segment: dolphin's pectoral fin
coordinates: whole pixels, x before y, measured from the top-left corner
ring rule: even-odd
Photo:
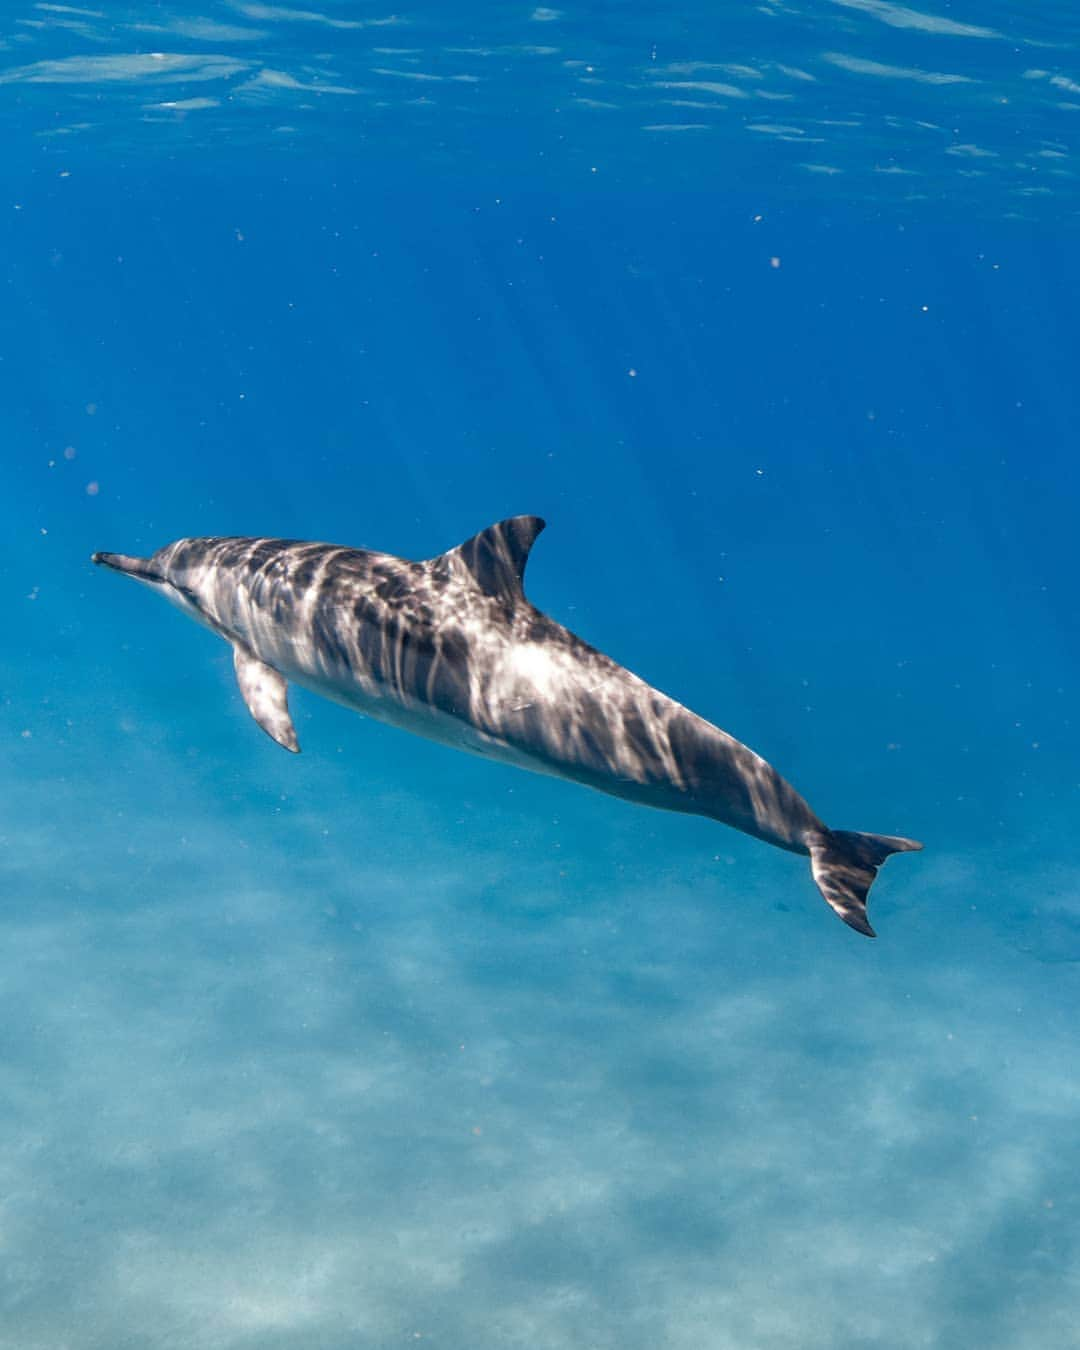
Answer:
[[[287,682],[282,675],[239,644],[233,643],[234,665],[239,686],[247,707],[257,724],[277,743],[293,753],[299,753],[300,746],[287,706]]]
[[[465,571],[485,594],[507,601],[523,598],[524,571],[532,545],[546,524],[540,517],[523,515],[506,519],[489,527],[463,543],[434,559],[430,565],[436,570],[451,575]]]
[[[870,937],[876,936],[867,916],[866,905],[868,891],[877,874],[878,868],[887,857],[896,852],[921,850],[921,843],[906,838],[845,831],[827,831],[808,840],[813,877],[823,897],[843,921],[858,932]]]

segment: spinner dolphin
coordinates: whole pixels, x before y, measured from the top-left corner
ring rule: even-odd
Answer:
[[[300,749],[286,699],[290,681],[393,725],[485,757],[568,779],[640,804],[709,817],[783,849],[809,856],[814,879],[825,900],[848,926],[874,937],[866,912],[867,892],[886,856],[922,847],[906,838],[829,829],[769,763],[740,742],[643,681],[534,608],[524,596],[523,576],[530,549],[545,523],[535,516],[519,516],[495,524],[461,545],[427,561],[413,562],[373,551],[269,538],[188,538],[169,544],[145,559],[114,553],[94,553],[93,560],[151,586],[231,643],[239,688],[254,719],[276,742],[294,753]]]

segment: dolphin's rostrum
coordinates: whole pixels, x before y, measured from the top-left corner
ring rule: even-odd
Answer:
[[[662,694],[534,608],[524,596],[523,575],[529,552],[545,523],[535,516],[519,516],[494,524],[460,546],[425,562],[414,562],[366,550],[268,538],[189,538],[167,545],[148,559],[96,552],[92,560],[147,583],[231,643],[240,690],[254,719],[277,743],[294,752],[300,749],[286,702],[290,680],[379,719],[483,756],[576,781],[637,803],[710,817],[784,849],[810,856],[814,879],[828,904],[854,929],[872,937],[865,896],[886,856],[922,847],[908,838],[830,830],[766,761],[723,731]]]

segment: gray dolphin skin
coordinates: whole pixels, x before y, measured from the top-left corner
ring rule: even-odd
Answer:
[[[639,804],[709,817],[783,849],[809,856],[814,880],[825,900],[850,927],[872,938],[865,900],[880,864],[892,853],[922,848],[910,839],[829,829],[766,761],[731,736],[645,683],[533,607],[522,590],[526,562],[544,521],[520,515],[495,524],[461,545],[427,561],[415,562],[372,551],[270,538],[187,538],[167,545],[146,559],[99,551],[92,560],[147,584],[231,643],[239,688],[254,719],[278,744],[295,753],[300,749],[286,701],[289,681],[393,725],[485,757],[577,782]]]

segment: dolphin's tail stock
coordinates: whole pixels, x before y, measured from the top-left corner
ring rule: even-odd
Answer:
[[[866,903],[868,891],[877,874],[878,867],[893,853],[920,850],[923,844],[907,838],[846,831],[827,831],[808,839],[813,877],[823,897],[844,922],[862,934],[872,937],[876,935],[867,918]]]

